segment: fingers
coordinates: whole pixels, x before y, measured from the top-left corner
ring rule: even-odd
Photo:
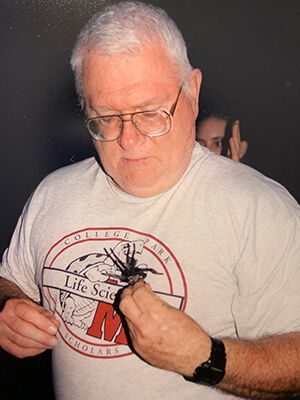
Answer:
[[[138,281],[133,287],[129,287],[124,290],[121,296],[121,300],[119,305],[119,309],[125,317],[129,330],[132,341],[135,342],[135,347],[137,351],[137,338],[141,339],[145,337],[145,334],[149,332],[154,326],[161,312],[161,308],[170,307],[153,292],[149,284],[146,284],[142,281]]]
[[[37,349],[37,348],[28,347],[24,347],[17,345],[13,342],[6,338],[4,338],[1,342],[1,348],[12,355],[16,357],[21,359],[23,358],[36,356],[46,351],[46,348]]]
[[[57,342],[57,339],[53,336],[50,340],[54,341],[50,344],[43,344],[37,341],[24,336],[14,331],[7,327],[5,330],[1,331],[1,346],[4,350],[17,357],[22,358],[39,354],[43,352],[47,349],[52,349]]]
[[[11,305],[14,309],[15,316],[24,322],[29,324],[46,333],[52,335],[56,334],[60,324],[49,311],[33,302],[25,300],[21,302],[16,299],[9,300],[16,303]],[[9,307],[11,303],[8,303],[7,306]]]
[[[131,341],[132,347],[139,356],[149,363],[157,367],[175,371],[182,374],[192,374],[195,368],[195,354],[199,354],[199,364],[209,357],[211,342],[209,337],[195,321],[181,311],[169,305],[158,297],[151,289],[151,287],[143,282],[137,282],[133,287],[129,287],[124,290],[121,296],[119,307],[125,317]]]
[[[0,343],[3,348],[10,353],[20,358],[35,355],[40,353],[47,349],[53,348],[57,343],[56,334],[60,324],[49,311],[29,300],[21,299],[11,299],[6,302],[4,309],[0,314]]]
[[[150,309],[158,302],[162,303],[162,301],[151,289],[150,285],[141,281],[139,281],[133,286],[128,287],[124,289],[121,295],[121,301],[119,306],[120,310],[125,316],[128,320],[133,321],[137,320],[141,314],[142,311],[145,312]]]
[[[232,135],[236,142],[237,143],[239,143],[241,139],[240,138],[240,124],[239,120],[236,120],[233,125],[232,130]]]
[[[119,305],[119,309],[124,315],[128,321],[134,321],[138,319],[141,314],[141,310],[140,305],[138,299],[140,297],[138,294],[139,290],[144,289],[143,291],[145,291],[144,287],[145,285],[142,281],[138,281],[134,286],[130,286],[123,290],[122,294],[121,295],[121,301]]]
[[[234,140],[232,136],[229,140],[230,148],[231,150],[231,154],[230,158],[235,161],[239,162],[240,161],[238,149],[237,148]]]
[[[247,151],[248,147],[248,142],[244,140],[242,141],[241,142],[240,153],[239,155],[240,159],[243,158]]]
[[[232,136],[229,141],[231,150],[231,159],[235,161],[240,161],[240,155],[239,157],[240,149],[240,141],[241,143],[240,134],[240,124],[238,120],[234,122],[232,129]]]

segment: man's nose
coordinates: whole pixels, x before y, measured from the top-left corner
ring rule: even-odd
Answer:
[[[144,143],[146,139],[145,135],[138,131],[137,126],[137,125],[131,118],[129,119],[123,119],[122,122],[122,131],[120,137],[118,138],[118,142],[121,147],[126,150],[131,149],[131,148]]]

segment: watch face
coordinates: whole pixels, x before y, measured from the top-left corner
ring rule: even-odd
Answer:
[[[198,382],[198,378],[199,379],[199,383],[210,385],[214,385],[221,381],[224,375],[223,371],[214,367],[210,364],[209,363],[205,363],[196,369],[195,379],[196,378]]]
[[[210,359],[206,362],[197,367],[192,377],[184,377],[186,380],[197,383],[209,386],[215,385],[220,382],[223,378],[225,374],[226,356],[225,349],[224,345],[222,341],[217,339],[211,338],[212,343],[212,347]]]

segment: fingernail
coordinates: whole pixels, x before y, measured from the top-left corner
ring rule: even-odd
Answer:
[[[50,334],[55,335],[57,331],[57,328],[53,326],[50,326],[48,329],[48,331]]]
[[[55,346],[57,343],[57,339],[55,338],[51,338],[53,339],[50,339],[48,343],[49,343],[50,346]]]

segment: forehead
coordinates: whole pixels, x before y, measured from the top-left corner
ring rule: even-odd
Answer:
[[[156,43],[145,45],[141,51],[135,54],[119,54],[107,55],[96,49],[91,49],[85,60],[83,70],[83,84],[84,96],[87,103],[92,105],[100,103],[104,101],[108,102],[116,102],[118,98],[123,101],[125,96],[129,106],[131,101],[132,103],[147,101],[147,97],[168,98],[168,93],[174,93],[174,88],[180,87],[181,82],[174,64],[170,59],[166,51],[161,44]]]
[[[202,121],[199,126],[197,132],[197,137],[199,138],[208,139],[212,139],[216,137],[221,138],[219,137],[224,137],[226,124],[227,124],[226,120],[213,117]]]

